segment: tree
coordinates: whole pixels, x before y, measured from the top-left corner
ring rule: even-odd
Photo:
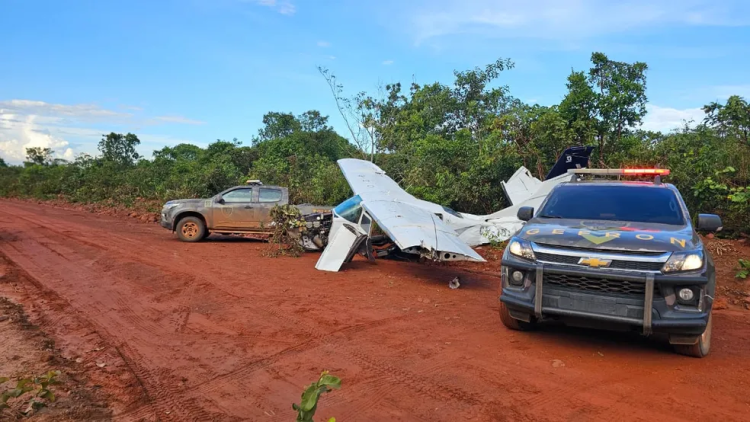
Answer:
[[[159,150],[155,150],[153,153],[154,158],[159,159],[159,158],[171,160],[186,160],[193,161],[198,159],[203,150],[200,147],[190,144],[181,143],[173,147],[166,146]]]
[[[498,78],[502,71],[513,69],[514,63],[508,59],[498,59],[493,63],[486,65],[484,69],[478,67],[467,71],[454,71],[455,80],[452,95],[454,109],[452,113],[452,122],[448,127],[448,131],[455,131],[465,128],[469,129],[475,137],[481,137],[491,120],[497,115],[503,112],[511,102],[507,95],[509,88],[505,86],[487,89],[491,82]]]
[[[593,66],[589,72],[589,81],[598,90],[597,107],[599,120],[598,133],[600,161],[604,161],[606,142],[615,138],[619,142],[624,131],[640,124],[646,113],[646,76],[647,64],[640,62],[631,64],[610,60],[604,53],[593,53],[591,59]]]
[[[100,141],[98,145],[98,150],[102,153],[102,157],[104,161],[112,162],[121,165],[130,166],[140,157],[135,148],[141,143],[137,136],[131,133],[124,135],[112,132],[104,136]]]
[[[328,116],[322,116],[319,111],[315,110],[311,110],[303,113],[302,115],[298,116],[297,120],[299,121],[301,130],[307,132],[315,132],[332,129],[327,125],[328,120]]]
[[[584,72],[578,72],[572,71],[567,83],[568,93],[559,105],[560,114],[567,122],[568,129],[571,129],[574,135],[574,140],[580,145],[589,144],[594,138],[597,132],[597,95],[589,84]]]
[[[335,104],[347,127],[352,138],[352,141],[358,148],[359,155],[366,159],[368,148],[370,151],[370,161],[374,161],[374,153],[378,148],[374,134],[372,111],[377,109],[377,103],[373,101],[369,104],[373,107],[364,106],[364,101],[367,97],[366,93],[362,92],[357,95],[354,99],[344,97],[343,92],[343,86],[338,81],[336,76],[326,68],[318,67],[318,71],[322,75],[329,87],[334,98]]]
[[[263,116],[263,121],[264,127],[259,130],[258,138],[260,138],[254,142],[260,142],[271,139],[286,137],[297,131],[301,130],[301,126],[300,122],[293,114],[289,113],[269,112]]]
[[[734,136],[750,147],[750,105],[744,98],[734,95],[728,98],[726,105],[723,105],[717,102],[713,102],[703,107],[703,110],[706,114],[705,123],[717,128],[723,136]]]
[[[30,148],[26,148],[27,161],[33,164],[40,165],[49,165],[52,161],[52,157],[53,151],[51,148],[34,147]]]
[[[0,168],[4,168],[8,167],[8,166],[4,159],[0,157]]]

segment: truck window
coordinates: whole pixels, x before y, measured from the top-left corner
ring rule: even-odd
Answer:
[[[237,203],[252,202],[252,188],[242,188],[233,190],[222,195],[222,197],[226,203]]]
[[[685,219],[677,196],[671,189],[633,185],[604,185],[571,184],[559,186],[549,197],[547,202],[536,216],[543,218],[560,218],[584,220],[599,220],[684,225]]]
[[[259,202],[279,202],[282,197],[282,191],[278,189],[260,188],[259,198]]]

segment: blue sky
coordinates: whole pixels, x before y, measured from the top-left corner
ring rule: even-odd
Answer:
[[[679,126],[683,119],[701,119],[700,106],[736,93],[750,99],[750,0],[385,0],[376,1],[287,0],[188,0],[70,1],[0,0],[0,31],[3,41],[0,66],[0,156],[9,162],[20,162],[28,146],[50,147],[67,159],[83,152],[94,154],[102,132],[135,132],[142,141],[140,152],[150,157],[152,150],[186,141],[203,146],[217,139],[237,138],[247,144],[260,127],[263,114],[269,111],[301,113],[314,108],[332,117],[330,122],[343,136],[347,133],[327,86],[315,67],[321,64],[335,73],[349,95],[363,90],[376,94],[378,85],[392,82],[451,83],[453,70],[483,66],[501,57],[513,59],[517,66],[501,76],[499,83],[510,86],[511,94],[528,102],[552,105],[565,95],[565,79],[572,69],[588,70],[591,51],[602,51],[614,60],[647,62],[649,112],[644,127],[663,131]]]

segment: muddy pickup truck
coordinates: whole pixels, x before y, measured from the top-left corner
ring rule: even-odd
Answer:
[[[212,233],[229,235],[243,234],[267,235],[272,233],[273,229],[270,213],[273,206],[288,204],[288,188],[278,186],[267,186],[256,180],[250,180],[246,185],[232,187],[210,198],[204,199],[181,199],[166,202],[161,212],[161,226],[175,233],[181,241],[194,242],[203,240]],[[331,218],[331,207],[303,204],[297,206],[307,222],[308,229],[301,240],[307,250],[321,250],[325,245]]]

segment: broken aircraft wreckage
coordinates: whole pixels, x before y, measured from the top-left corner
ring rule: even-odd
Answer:
[[[504,241],[523,226],[523,222],[517,218],[517,210],[523,206],[539,207],[553,187],[574,177],[566,170],[586,167],[593,147],[572,147],[564,151],[543,182],[535,178],[522,166],[502,186],[511,206],[489,215],[476,215],[458,212],[443,206],[416,198],[405,191],[381,169],[371,162],[357,159],[342,159],[337,162],[355,195],[333,208],[326,244],[313,240],[308,233],[302,236],[302,241],[306,249],[324,249],[316,265],[316,269],[336,272],[358,252],[370,258],[396,253],[439,261],[455,261],[464,260],[480,262],[486,261],[471,248],[494,241]],[[384,232],[386,236],[372,236],[373,222]],[[308,226],[317,228],[321,225],[311,220],[318,217],[308,216]],[[382,249],[373,247],[391,245]]]

